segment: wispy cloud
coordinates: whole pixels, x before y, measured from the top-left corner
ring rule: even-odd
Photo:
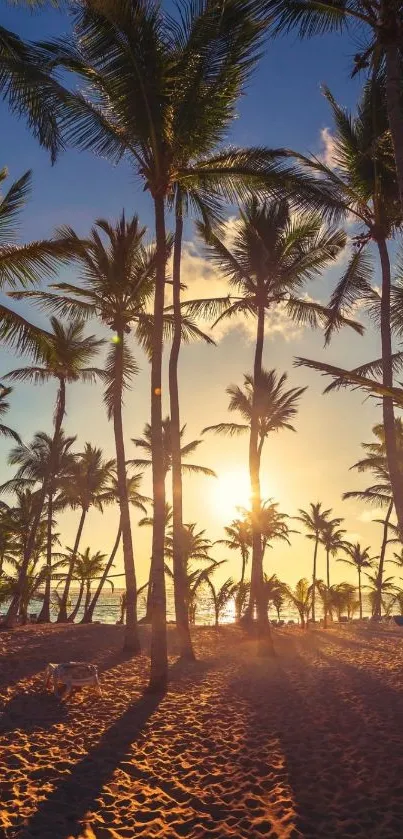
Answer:
[[[328,127],[323,127],[320,132],[321,146],[321,150],[319,156],[325,165],[332,169],[336,168],[335,155],[335,140],[333,135]]]

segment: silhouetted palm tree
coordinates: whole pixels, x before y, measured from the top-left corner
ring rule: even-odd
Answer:
[[[240,551],[242,561],[242,565],[240,583],[242,585],[245,579],[245,573],[249,557],[249,552],[252,545],[252,536],[250,523],[246,517],[234,519],[229,526],[225,526],[224,529],[227,538],[221,540],[217,540],[217,544],[225,545],[229,550]],[[236,617],[239,619],[239,615]]]
[[[230,397],[229,410],[239,412],[244,420],[243,424],[235,423],[222,423],[203,429],[203,433],[212,431],[216,433],[233,436],[249,432],[250,439],[249,466],[251,478],[252,506],[251,528],[252,532],[252,555],[255,548],[255,561],[252,565],[250,598],[247,616],[250,621],[256,603],[261,633],[265,634],[264,627],[268,626],[267,615],[263,595],[263,549],[261,525],[261,515],[262,505],[260,487],[260,473],[261,457],[264,443],[269,433],[284,429],[295,430],[290,422],[297,413],[299,400],[305,389],[296,387],[285,391],[286,373],[278,377],[275,370],[266,371],[261,368],[261,346],[257,353],[258,363],[259,388],[255,387],[255,378],[249,375],[244,375],[244,389],[232,384],[226,389]],[[257,554],[256,532],[259,542]],[[263,326],[265,310],[263,306]]]
[[[315,621],[315,600],[317,572],[317,556],[318,548],[323,531],[329,521],[329,517],[331,513],[331,509],[323,510],[321,502],[313,503],[311,501],[308,512],[299,508],[300,515],[294,518],[302,523],[308,532],[305,537],[314,541],[313,571],[312,578],[312,593],[311,597],[312,609],[312,620]]]
[[[298,581],[293,589],[286,585],[285,589],[286,596],[292,605],[297,609],[300,619],[302,630],[306,627],[312,600],[312,588],[307,579],[303,578]]]
[[[358,574],[358,588],[359,610],[360,619],[362,619],[362,596],[361,575],[363,569],[373,567],[374,559],[369,556],[370,547],[363,548],[358,541],[356,544],[347,546],[344,549],[350,558],[339,558],[337,561],[348,565],[355,568]]]
[[[84,615],[89,608],[91,597],[91,585],[92,581],[104,572],[105,566],[106,554],[103,554],[99,551],[93,554],[88,546],[83,552],[77,552],[74,563],[75,568],[74,573],[74,579],[80,582],[80,587],[75,606],[70,616],[69,620],[73,623],[78,613],[81,605],[84,592],[85,592],[84,609]],[[105,582],[108,582],[113,592],[114,588],[113,582],[106,577]]]
[[[234,581],[230,577],[217,589],[208,575],[205,579],[212,596],[215,618],[215,626],[218,627],[221,614],[225,609],[230,601],[234,599]]]
[[[45,336],[40,332],[30,335],[29,346],[21,345],[21,351],[29,352],[36,364],[15,370],[3,377],[12,381],[29,381],[35,384],[41,384],[54,380],[58,383],[58,388],[54,419],[54,428],[52,442],[52,454],[49,460],[48,474],[42,485],[36,515],[33,520],[26,546],[26,551],[20,570],[22,587],[24,574],[30,560],[37,530],[48,490],[48,485],[52,480],[56,466],[58,443],[66,408],[66,385],[79,381],[92,383],[100,372],[97,368],[86,366],[104,342],[90,335],[85,338],[83,322],[73,321],[65,327],[57,318],[51,317],[51,332]],[[18,611],[18,586],[7,613],[7,623],[12,624]]]
[[[81,512],[76,536],[70,559],[69,568],[61,600],[57,622],[61,623],[67,621],[67,605],[71,584],[74,574],[76,557],[78,552],[85,520],[92,505],[102,512],[105,504],[113,503],[115,496],[110,486],[110,481],[115,468],[115,460],[105,460],[101,449],[86,443],[83,452],[77,456],[63,490],[64,497],[67,503],[74,509],[78,508]]]
[[[388,122],[393,144],[401,204],[403,211],[403,117],[401,111],[401,3],[394,0],[332,0],[318,3],[313,0],[262,0],[262,5],[270,23],[270,31],[275,35],[281,32],[289,32],[294,28],[298,29],[300,36],[305,38],[332,32],[341,33],[348,32],[352,34],[354,46],[359,42],[359,52],[354,55],[353,74],[370,67],[373,80],[380,72],[385,74],[385,88]]]
[[[336,518],[325,524],[320,537],[320,541],[324,546],[326,553],[327,587],[330,588],[330,556],[335,557],[340,550],[344,550],[346,543],[343,537],[346,532],[344,529],[340,529],[339,525],[342,523],[343,519],[339,518]]]

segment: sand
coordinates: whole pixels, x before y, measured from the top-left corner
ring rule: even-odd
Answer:
[[[380,629],[342,628],[304,633],[294,627],[274,632],[278,659],[264,662],[256,656],[253,642],[246,641],[236,628],[195,630],[200,661],[185,668],[175,663],[175,629],[170,629],[171,677],[169,692],[161,700],[143,696],[148,666],[147,655],[125,661],[121,654],[122,628],[96,625],[51,628],[29,627],[0,635],[1,661],[0,688],[0,836],[6,839],[95,839],[206,837],[210,839],[276,837],[283,839],[345,837],[384,839],[403,836],[403,639],[399,633]],[[103,698],[84,690],[63,701],[43,689],[43,670],[48,660],[85,659],[99,663]]]

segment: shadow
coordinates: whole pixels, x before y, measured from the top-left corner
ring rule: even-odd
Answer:
[[[53,839],[71,839],[82,834],[86,813],[96,806],[96,801],[104,787],[120,764],[124,761],[124,771],[134,779],[142,779],[159,791],[163,790],[179,804],[189,800],[189,794],[185,795],[177,784],[161,779],[147,766],[146,770],[138,768],[133,762],[132,748],[140,739],[146,725],[155,713],[165,696],[143,693],[105,732],[95,746],[71,770],[68,776],[60,778],[56,787],[45,800],[41,802],[33,816],[23,825],[15,835],[22,839],[52,835]],[[193,686],[198,682],[202,682],[207,672],[214,664],[214,660],[210,662],[195,662],[190,665],[180,661],[175,662],[170,669],[169,694],[185,689],[189,680]]]
[[[0,716],[0,735],[9,734],[18,730],[28,733],[32,733],[38,730],[42,731],[50,729],[55,725],[64,721],[68,715],[68,709],[55,694],[45,691],[41,693],[21,693],[13,697],[4,708]]]

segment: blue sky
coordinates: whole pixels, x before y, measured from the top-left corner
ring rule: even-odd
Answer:
[[[293,515],[297,509],[319,499],[345,519],[350,536],[378,549],[379,529],[367,521],[372,515],[360,505],[340,501],[341,491],[366,484],[347,470],[359,456],[359,442],[370,439],[372,425],[381,418],[377,406],[354,392],[322,397],[323,382],[316,374],[292,368],[293,356],[323,357],[322,336],[306,331],[296,332],[283,324],[281,330],[268,333],[265,350],[265,366],[289,372],[291,385],[309,385],[297,421],[298,434],[285,434],[268,442],[264,462],[264,483],[286,513]],[[324,152],[320,133],[331,126],[328,107],[320,87],[326,83],[341,104],[354,109],[360,82],[349,78],[350,58],[355,49],[350,40],[331,36],[301,43],[291,35],[268,43],[263,57],[241,101],[229,141],[241,145],[287,146],[302,151]],[[33,169],[33,195],[23,214],[21,236],[24,240],[50,235],[59,224],[70,224],[84,234],[98,216],[114,219],[124,207],[128,213],[137,212],[152,234],[151,202],[127,165],[115,166],[88,153],[67,150],[54,167],[25,128],[2,104],[1,165],[8,166],[11,181],[28,169]],[[216,349],[195,345],[184,349],[181,358],[182,416],[191,438],[198,437],[203,426],[227,419],[225,387],[231,382],[241,382],[243,373],[250,369],[254,349],[250,333],[238,327],[221,336]],[[185,483],[185,521],[199,521],[213,539],[220,538],[232,506],[222,497],[247,468],[247,446],[246,441],[208,439],[200,449],[199,461],[215,468],[221,478],[214,490],[210,480],[193,478]],[[104,416],[101,389],[76,387],[68,392],[67,432],[78,434],[78,449],[87,440],[102,446],[110,457],[113,453],[112,429]],[[15,390],[9,420],[27,440],[35,430],[51,428],[54,389],[22,386]],[[53,9],[36,14],[3,6],[2,25],[32,39],[69,35],[70,25],[67,16]],[[301,536],[294,539],[292,549],[276,545],[267,558],[267,569],[290,582],[310,573],[311,544]],[[127,453],[135,456],[129,437],[138,436],[149,415],[147,361],[136,351],[142,370],[126,403]],[[345,331],[326,352],[327,360],[348,365],[376,357],[379,348],[371,330],[363,340]],[[110,510],[102,517],[92,513],[82,543],[107,552],[113,543],[118,512]],[[188,279],[196,283],[204,268],[189,224],[185,269]],[[149,552],[148,533],[135,531],[140,582],[146,578]],[[328,272],[307,291],[321,299],[327,299],[341,267]],[[78,514],[69,512],[60,522],[64,543],[71,544]],[[0,354],[0,370],[3,374],[17,364],[14,358],[3,349]],[[237,562],[232,557],[221,576],[238,575]],[[335,566],[334,579],[343,580],[350,574],[341,566]],[[0,455],[5,461],[8,446],[1,442]],[[39,312],[30,310],[31,319],[40,320]],[[149,480],[144,481],[144,492],[150,492]]]

